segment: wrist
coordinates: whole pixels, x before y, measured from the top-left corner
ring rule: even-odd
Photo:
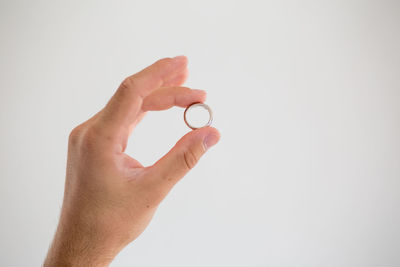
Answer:
[[[44,267],[61,266],[108,266],[122,248],[123,247],[114,242],[106,232],[94,227],[89,223],[85,223],[74,221],[67,222],[64,220],[60,220],[55,237],[52,244],[45,261]]]

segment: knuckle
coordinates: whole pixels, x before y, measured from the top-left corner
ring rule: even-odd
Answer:
[[[155,62],[153,66],[154,69],[160,69],[167,68],[167,69],[173,66],[173,62],[174,62],[172,58],[165,58],[161,59]]]
[[[70,145],[75,146],[79,144],[79,141],[81,137],[83,129],[82,125],[80,125],[76,127],[70,132],[68,140]]]
[[[96,145],[98,137],[97,138],[98,134],[97,132],[93,126],[88,126],[84,124],[81,124],[73,129],[70,134],[69,137],[69,145],[74,148],[77,148],[87,150],[91,150]]]
[[[163,66],[168,66],[173,64],[173,59],[171,58],[163,58],[159,60],[155,63],[158,65]]]
[[[93,149],[96,145],[98,138],[98,133],[95,128],[91,126],[92,127],[87,127],[84,132],[81,136],[80,145],[81,148],[85,150],[89,150]]]
[[[136,81],[135,74],[124,79],[121,84],[119,90],[122,95],[126,95],[128,92],[129,91],[136,86]]]
[[[194,149],[187,149],[183,154],[183,162],[185,167],[189,170],[191,170],[197,163],[199,159],[199,158],[193,150]]]

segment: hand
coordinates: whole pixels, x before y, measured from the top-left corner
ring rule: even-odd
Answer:
[[[187,76],[187,59],[182,56],[172,58],[165,58],[124,80],[115,94],[104,108],[93,117],[73,130],[70,135],[69,142],[65,189],[63,205],[60,219],[53,243],[48,253],[44,266],[107,266],[122,248],[139,236],[149,223],[157,207],[171,189],[197,162],[207,149],[219,141],[219,133],[215,128],[207,127],[189,132],[163,157],[152,166],[144,167],[137,161],[124,153],[131,132],[147,111],[164,110],[173,106],[186,107],[192,103],[205,101],[206,95],[204,91],[181,87]]]

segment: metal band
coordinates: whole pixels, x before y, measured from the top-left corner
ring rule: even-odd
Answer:
[[[184,120],[187,126],[192,129],[194,130],[200,128],[210,126],[212,122],[213,118],[213,114],[211,108],[207,105],[203,103],[193,103],[186,108],[184,112]],[[190,124],[187,119],[186,115],[188,111],[195,107],[201,107],[207,110],[209,114],[209,119],[207,123],[203,126],[199,127],[196,127]]]

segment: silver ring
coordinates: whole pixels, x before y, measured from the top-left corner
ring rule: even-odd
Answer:
[[[193,103],[186,108],[184,112],[184,120],[187,126],[192,129],[194,130],[200,128],[210,126],[213,120],[213,114],[211,108],[207,105],[203,103]],[[209,114],[209,119],[207,123],[203,126],[199,127],[196,127],[190,124],[187,119],[186,115],[188,111],[195,107],[201,107],[207,110]]]

